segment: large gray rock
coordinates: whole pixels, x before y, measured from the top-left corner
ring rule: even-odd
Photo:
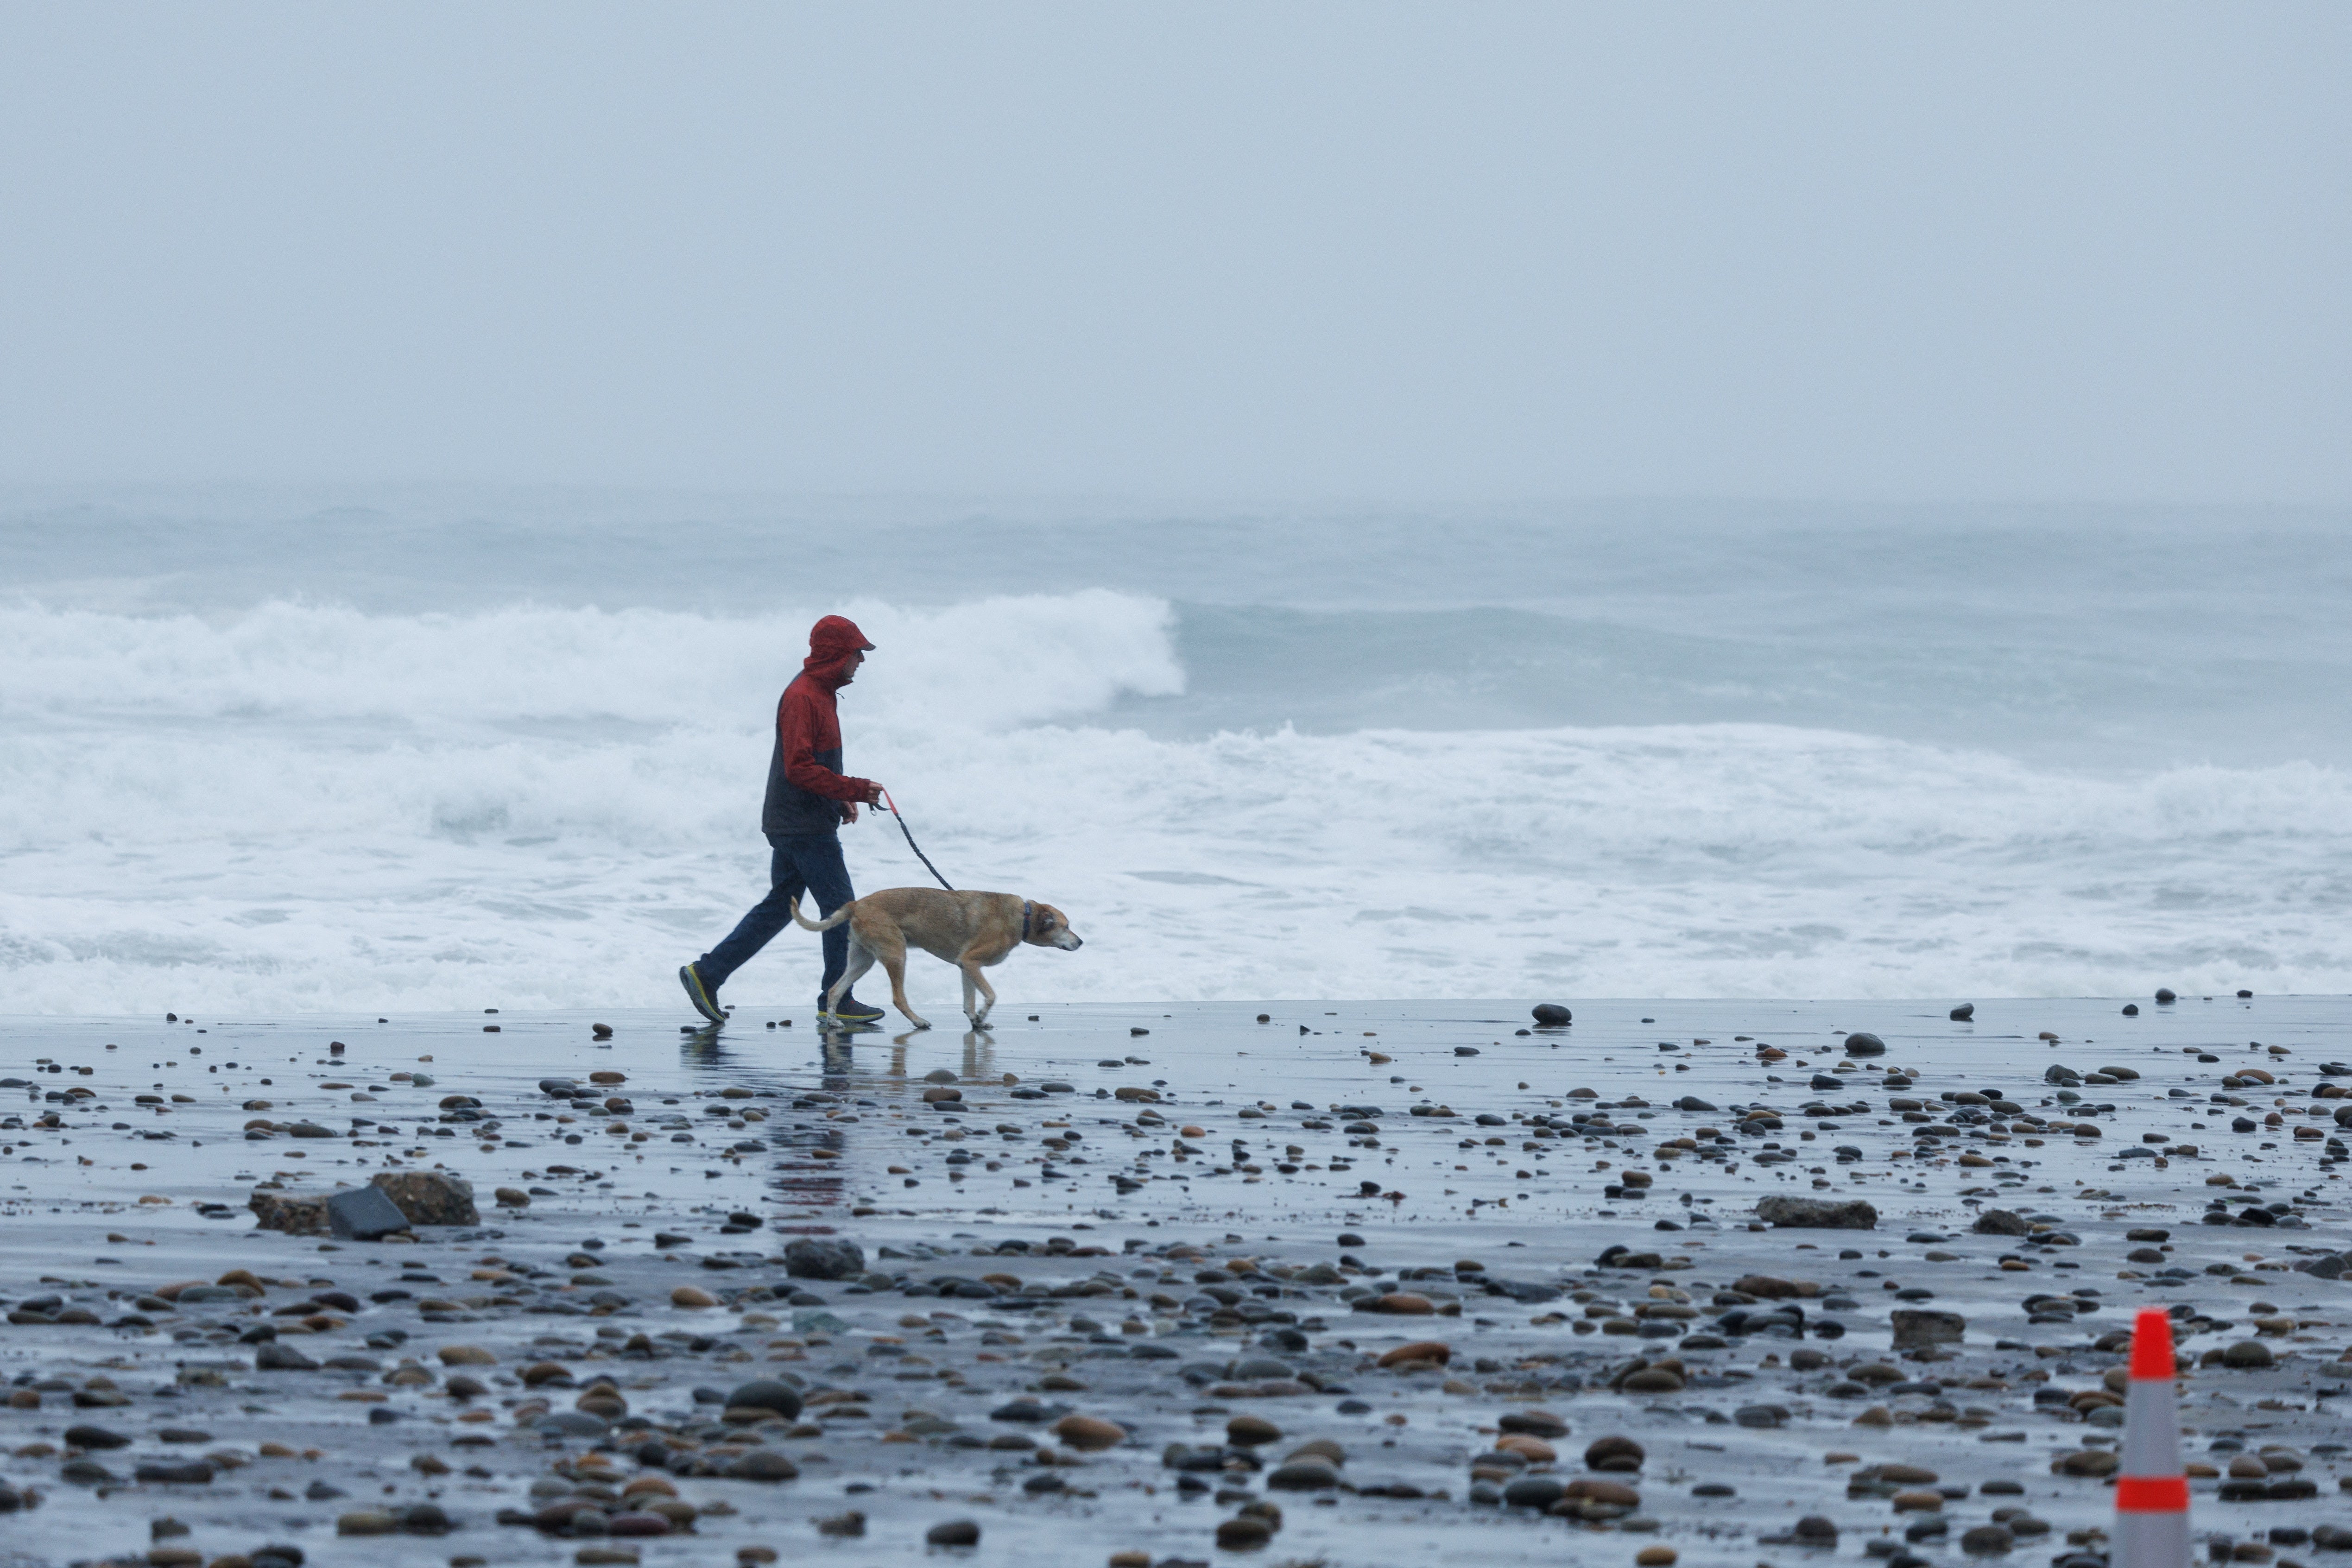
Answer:
[[[788,1277],[829,1280],[854,1278],[865,1272],[865,1256],[860,1246],[842,1238],[797,1237],[786,1245],[783,1254]]]
[[[1891,1314],[1892,1342],[1895,1349],[1921,1349],[1935,1345],[1962,1342],[1965,1332],[1965,1318],[1959,1313],[1933,1310],[1897,1310]]]
[[[1971,1227],[1975,1233],[1987,1235],[2024,1236],[2032,1233],[2032,1224],[2022,1216],[2011,1211],[1992,1208],[1979,1215]]]
[[[407,1229],[410,1222],[394,1203],[380,1189],[372,1185],[331,1194],[326,1201],[327,1216],[331,1232],[339,1238],[373,1242]]]
[[[1758,1218],[1779,1228],[1874,1229],[1878,1216],[1873,1205],[1862,1200],[1838,1201],[1777,1195],[1759,1200],[1756,1211]]]

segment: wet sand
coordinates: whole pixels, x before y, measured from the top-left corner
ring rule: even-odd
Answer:
[[[374,1563],[906,1560],[941,1525],[976,1524],[975,1561],[1400,1563],[1807,1562],[1834,1556],[2040,1562],[2095,1557],[2116,1430],[2103,1395],[2135,1307],[2179,1307],[2185,1420],[2198,1535],[2299,1561],[2352,1516],[2336,1400],[2352,1381],[2345,1283],[2296,1269],[2347,1247],[2330,1064],[2352,1054],[2344,998],[2190,998],[2122,1017],[2117,1001],[1906,1005],[1576,1002],[1572,1026],[1533,1028],[1525,1003],[1004,1007],[992,1034],[818,1036],[805,1016],[746,1011],[715,1032],[662,1016],[6,1021],[0,1067],[0,1478],[29,1504],[0,1515],[0,1564],[129,1562]],[[257,1230],[249,1199],[320,1197],[385,1173],[440,1171],[471,1182],[481,1222],[370,1242]],[[1755,1212],[1772,1196],[1869,1203],[1873,1229],[1769,1228]],[[788,1277],[788,1246],[853,1242],[862,1257],[845,1278]],[[1639,1468],[1590,1469],[1588,1447],[1630,1437]],[[178,1300],[158,1291],[236,1271],[250,1281]],[[1848,1057],[1849,1031],[1883,1037],[1884,1056]],[[2053,1066],[2137,1078],[2051,1083]]]

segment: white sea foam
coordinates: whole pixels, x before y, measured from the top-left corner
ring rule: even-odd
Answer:
[[[1308,733],[1289,729],[1162,739],[1108,721],[1112,710],[1184,689],[1168,603],[1097,589],[927,606],[809,604],[755,616],[518,605],[459,614],[372,614],[340,605],[269,602],[244,611],[137,616],[23,605],[0,613],[0,1011],[262,1011],[667,1004],[675,966],[714,942],[762,889],[766,851],[755,830],[773,702],[816,612],[846,609],[882,648],[842,701],[851,769],[889,784],[932,858],[961,884],[1013,889],[1062,905],[1088,940],[1081,953],[1022,952],[999,974],[1013,1000],[1373,996],[1973,995],[2352,988],[2352,778],[2323,765],[2174,766],[2129,776],[2072,774],[1989,752],[1816,729],[1738,724]],[[803,1008],[814,988],[814,938],[789,931],[730,985],[730,1000]],[[867,821],[845,832],[854,877],[866,889],[925,880],[894,828]],[[951,970],[917,967],[916,998],[950,1015]]]

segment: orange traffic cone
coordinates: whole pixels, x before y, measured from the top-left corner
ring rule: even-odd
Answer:
[[[2188,1486],[2179,1452],[2179,1426],[2174,1383],[2176,1373],[2170,1319],[2163,1309],[2145,1308],[2137,1313],[2132,1345],[2120,1470],[2116,1489],[2116,1517],[2111,1562],[2115,1568],[2188,1568],[2190,1559]]]

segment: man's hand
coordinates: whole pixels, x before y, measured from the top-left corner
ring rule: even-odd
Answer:
[[[858,805],[853,803],[845,803],[843,807],[843,821],[845,825],[856,823],[858,819]]]
[[[883,803],[884,788],[877,783],[870,785],[868,791],[864,799],[864,804],[879,807]]]

